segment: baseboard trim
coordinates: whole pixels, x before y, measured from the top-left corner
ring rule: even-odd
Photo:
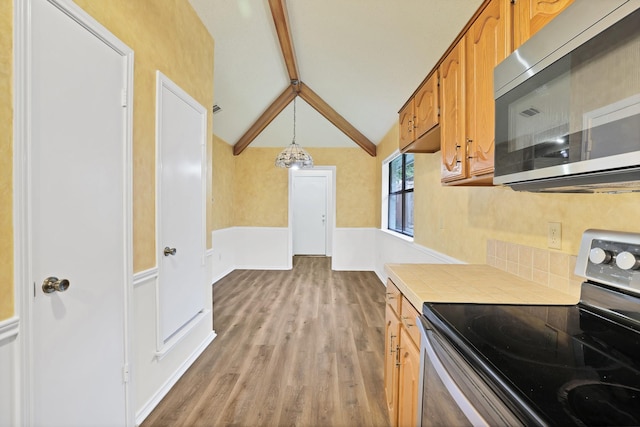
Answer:
[[[165,382],[159,389],[136,414],[136,425],[141,425],[142,423],[161,401],[181,377],[216,337],[215,331],[211,331],[199,346],[192,353]]]

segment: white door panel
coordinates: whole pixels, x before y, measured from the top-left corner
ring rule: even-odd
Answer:
[[[165,341],[173,334],[197,315],[205,306],[205,285],[206,276],[204,260],[205,246],[205,212],[206,182],[204,178],[206,167],[204,160],[206,133],[206,110],[182,90],[160,73],[158,73],[158,145],[160,155],[159,180],[160,194],[159,213],[159,245],[161,341]],[[174,255],[164,256],[164,247],[177,250]]]
[[[30,109],[31,113],[30,180],[31,277],[34,283],[32,355],[33,421],[38,426],[127,425],[126,398],[123,371],[125,364],[125,289],[129,280],[126,189],[127,169],[126,115],[122,103],[122,91],[127,85],[127,63],[123,56],[98,37],[46,0],[31,0],[32,69]],[[43,293],[42,281],[50,275],[69,280],[70,286],[65,292]]]
[[[314,176],[294,175],[293,190],[293,255],[326,255],[327,225],[327,199],[328,181],[326,176]]]

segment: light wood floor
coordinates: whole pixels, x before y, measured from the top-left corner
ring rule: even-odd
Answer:
[[[383,384],[384,310],[385,288],[373,272],[336,272],[330,270],[330,257],[295,257],[293,271],[234,271],[213,286],[214,328],[218,336],[143,423],[142,427],[165,426],[389,426]]]

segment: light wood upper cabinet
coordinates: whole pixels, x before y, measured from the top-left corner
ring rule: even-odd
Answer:
[[[514,19],[513,44],[513,49],[516,49],[537,32],[573,2],[575,0],[515,0],[513,5],[514,9],[513,14]]]
[[[438,73],[436,71],[420,86],[413,99],[415,116],[415,128],[417,137],[421,136],[439,123],[439,107],[438,84]]]
[[[441,134],[441,152],[442,158],[441,177],[443,182],[451,181],[466,178],[466,172],[465,139],[464,141],[465,127],[465,55],[464,42],[464,36],[451,51],[441,64],[439,69],[440,75],[441,110],[440,128]]]
[[[439,122],[439,112],[438,75],[437,70],[425,80],[399,113],[400,138],[399,147],[402,152],[425,153],[437,152],[440,147],[440,137],[439,133],[434,131]]]
[[[415,139],[414,135],[415,135],[414,125],[415,121],[414,106],[414,101],[412,98],[403,108],[399,113],[399,146],[401,150],[405,147],[412,143]]]
[[[466,34],[466,95],[465,99],[466,109],[466,133],[468,169],[467,177],[475,177],[486,174],[492,174],[494,170],[495,129],[494,131],[495,113],[493,78],[494,67],[510,53],[509,33],[510,27],[509,22],[510,6],[507,0],[492,0],[474,22]]]
[[[495,109],[493,79],[493,68],[519,46],[570,5],[575,0],[485,0],[476,13],[465,27],[461,35],[400,112],[400,151],[405,152],[434,152],[441,149],[441,181],[447,185],[492,185],[494,167],[495,131]],[[417,147],[429,147],[421,150]]]

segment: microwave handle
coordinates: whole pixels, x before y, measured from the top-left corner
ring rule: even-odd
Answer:
[[[421,344],[423,348],[423,352],[426,351],[427,360],[422,363],[430,363],[434,368],[439,378],[444,385],[456,404],[465,415],[473,426],[491,427],[486,420],[478,413],[472,404],[467,398],[464,393],[457,385],[447,370],[438,356],[433,346],[438,345],[433,330],[426,330],[420,321],[422,336]],[[424,381],[424,371],[425,367],[421,365],[421,382]],[[425,390],[422,387],[421,391]]]

